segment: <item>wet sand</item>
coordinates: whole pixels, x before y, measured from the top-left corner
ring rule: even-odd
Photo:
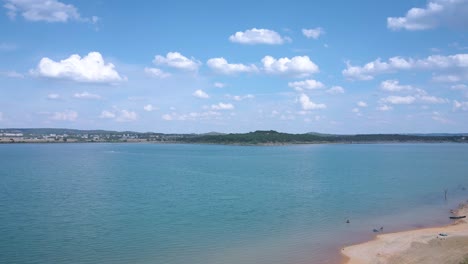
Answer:
[[[466,259],[468,259],[468,223],[467,218],[455,220],[453,224],[442,227],[428,228],[378,235],[374,240],[360,244],[349,246],[344,248],[341,253],[346,257],[345,264],[448,264],[459,264]],[[456,210],[452,213],[457,216],[464,215],[468,215],[468,204],[464,203]],[[447,236],[440,236],[440,234],[447,234]]]

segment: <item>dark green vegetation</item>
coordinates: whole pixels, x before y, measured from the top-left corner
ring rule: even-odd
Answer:
[[[23,142],[27,143],[30,142],[156,142],[179,143],[233,144],[252,145],[287,144],[339,143],[377,143],[386,142],[390,143],[401,142],[443,142],[468,143],[468,134],[371,134],[349,135],[340,135],[313,133],[297,134],[282,133],[275,131],[258,131],[246,133],[235,133],[225,134],[212,132],[204,134],[168,134],[148,132],[136,132],[126,131],[120,132],[116,131],[92,130],[58,129],[39,128],[37,129],[0,129],[0,142],[6,143]]]
[[[335,135],[311,133],[301,134],[294,134],[282,133],[274,131],[256,131],[254,132],[239,134],[211,135],[202,135],[183,138],[184,141],[191,143],[206,143],[229,144],[291,144],[314,143],[357,143],[380,142],[468,142],[468,136],[460,135],[446,135],[442,136],[422,135],[383,134],[344,135]]]

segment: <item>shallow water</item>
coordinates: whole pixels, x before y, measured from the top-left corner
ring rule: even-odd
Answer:
[[[259,263],[335,263],[339,261],[339,248],[345,245],[373,238],[372,229],[383,226],[385,232],[449,223],[447,211],[461,201],[468,199],[468,167],[468,144],[383,144],[273,146],[265,147],[198,145],[111,144],[27,144],[23,145],[0,145],[0,263],[166,263],[170,264]],[[444,201],[444,189],[448,189],[448,201]]]

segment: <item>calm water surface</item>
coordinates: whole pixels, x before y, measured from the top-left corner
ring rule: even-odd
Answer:
[[[372,229],[382,226],[386,232],[448,223],[447,211],[468,196],[468,149],[468,144],[388,144],[356,145],[312,145],[263,147],[196,145],[117,144],[20,144],[14,145],[0,145],[0,263],[84,263],[229,264],[262,264],[337,263],[341,259],[338,253],[341,246],[373,238]],[[448,189],[448,201],[444,202],[444,189]]]

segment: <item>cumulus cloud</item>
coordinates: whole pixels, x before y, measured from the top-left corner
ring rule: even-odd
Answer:
[[[68,121],[72,122],[76,120],[78,116],[78,113],[75,111],[69,110],[67,110],[63,112],[54,112],[49,118],[49,119],[57,121]]]
[[[325,109],[326,107],[326,105],[312,102],[309,97],[305,94],[301,94],[299,100],[303,110],[312,110]]]
[[[144,72],[150,76],[162,79],[165,78],[169,77],[172,75],[169,73],[165,72],[158,68],[152,68],[146,67],[145,69],[144,67]]]
[[[199,89],[195,91],[192,95],[198,98],[205,99],[209,98],[210,97],[207,93],[200,89]]]
[[[277,45],[282,44],[288,39],[281,37],[282,36],[273,30],[252,28],[243,32],[237,32],[229,37],[229,41],[242,44],[262,44]]]
[[[223,88],[227,85],[225,83],[217,82],[216,81],[213,85],[214,87],[219,88]]]
[[[221,119],[221,113],[214,111],[207,111],[205,112],[191,112],[187,114],[181,114],[175,113],[165,114],[161,116],[163,120],[168,121],[178,120],[179,121],[189,121],[187,120],[193,121],[198,120],[217,119]]]
[[[408,91],[413,90],[413,87],[410,85],[400,85],[398,80],[384,80],[386,81],[382,81],[380,85],[380,88],[385,91],[393,92]]]
[[[460,102],[456,100],[454,100],[453,103],[453,109],[456,110],[468,111],[468,101],[462,102],[464,101]]]
[[[386,103],[399,105],[400,104],[411,104],[415,102],[416,100],[417,99],[413,96],[389,96],[381,99],[381,102]]]
[[[320,89],[324,87],[323,83],[320,82],[312,79],[307,80],[293,82],[289,82],[288,85],[289,87],[293,88],[298,91]]]
[[[119,113],[118,117],[116,119],[117,122],[129,122],[137,120],[138,116],[137,116],[136,112],[127,110],[120,110]]]
[[[211,105],[211,109],[216,110],[233,110],[235,108],[233,104],[229,103],[225,103],[219,102],[221,103]]]
[[[417,88],[413,88],[414,92],[415,92],[414,95],[402,96],[390,96],[380,99],[379,103],[384,104],[392,104],[396,105],[401,104],[411,104],[415,103],[436,104],[440,104],[447,103],[450,101],[447,99],[434,96],[428,94],[425,90]]]
[[[319,27],[311,29],[302,29],[302,32],[305,37],[309,38],[318,39],[321,35],[325,34],[325,32],[323,28]]]
[[[83,22],[97,23],[98,17],[94,16],[90,18],[85,18],[81,16],[76,7],[70,4],[65,4],[56,0],[6,0],[4,6],[7,10],[7,15],[14,20],[19,13],[26,20],[35,22],[40,21],[51,22],[60,22],[64,23],[73,20]]]
[[[228,75],[231,74],[243,73],[256,72],[259,70],[258,69],[255,65],[233,64],[228,63],[226,59],[222,57],[218,58],[212,58],[207,61],[207,65],[213,70],[219,73],[226,74]]]
[[[468,70],[468,54],[456,54],[447,56],[439,55],[432,55],[422,59],[395,57],[390,58],[387,62],[381,60],[380,58],[368,63],[363,66],[354,66],[347,62],[347,68],[342,71],[342,73],[346,78],[361,80],[372,80],[377,74],[390,73],[399,71],[416,69],[421,70],[438,70],[457,69]]]
[[[231,98],[234,100],[239,101],[241,101],[247,99],[251,99],[255,98],[255,96],[251,94],[246,94],[248,95],[226,95],[226,97]]]
[[[358,103],[357,101],[357,106],[360,107],[367,107],[368,106],[366,102],[360,101]]]
[[[277,59],[271,56],[265,56],[262,60],[264,72],[272,74],[285,74],[299,76],[299,77],[304,76],[308,76],[311,74],[319,72],[319,67],[313,62],[312,62],[308,56],[297,56],[290,58],[292,59],[286,57]]]
[[[424,103],[435,104],[440,104],[446,103],[450,102],[446,99],[434,96],[426,95],[421,95],[417,97],[420,101]]]
[[[165,65],[174,68],[190,71],[194,71],[198,70],[198,69],[201,64],[202,63],[198,61],[194,58],[193,57],[190,59],[182,55],[181,53],[177,52],[169,52],[165,55],[167,56],[156,55],[154,60],[153,61],[154,64],[159,65]]]
[[[115,66],[111,63],[105,63],[102,55],[98,52],[91,52],[82,58],[76,54],[71,55],[69,58],[56,62],[46,57],[41,59],[36,69],[31,71],[32,74],[50,78],[61,79],[67,79],[79,82],[111,83],[119,82],[125,80],[125,78],[121,77],[115,69]]]
[[[445,117],[440,113],[436,111],[434,111],[431,118],[436,121],[444,124],[453,124],[454,122],[450,120]]]
[[[11,78],[17,78],[21,79],[24,78],[24,74],[16,72],[17,71],[7,71],[5,72],[0,72],[0,76],[1,75]]]
[[[334,95],[341,94],[345,93],[345,91],[343,87],[339,86],[334,86],[332,87],[326,91],[328,93]]]
[[[148,112],[150,112],[156,110],[157,110],[157,108],[150,104],[148,104],[144,106],[143,109]]]
[[[383,105],[381,105],[377,107],[377,110],[382,111],[389,111],[393,109],[394,108],[385,104]]]
[[[411,31],[433,29],[442,26],[457,27],[466,26],[468,23],[468,1],[464,0],[433,0],[428,2],[425,8],[411,8],[404,17],[387,17],[387,27],[392,30],[398,30],[403,29]]]
[[[101,96],[97,94],[93,94],[85,91],[85,92],[80,93],[76,93],[72,96],[75,98],[80,99],[88,99],[97,100],[101,99]]]
[[[170,121],[174,119],[172,115],[170,114],[165,114],[161,116],[163,120]]]
[[[460,91],[468,90],[468,86],[464,84],[458,84],[456,85],[452,85],[451,88],[453,90],[462,90]]]
[[[117,115],[113,112],[107,110],[103,110],[100,115],[100,118],[109,119],[115,118],[116,116]]]
[[[47,95],[47,99],[52,100],[57,100],[61,98],[59,94],[53,93]]]
[[[136,112],[123,109],[119,109],[115,108],[112,110],[103,110],[101,113],[99,117],[105,119],[112,119],[118,122],[130,122],[135,121],[139,118]]]

